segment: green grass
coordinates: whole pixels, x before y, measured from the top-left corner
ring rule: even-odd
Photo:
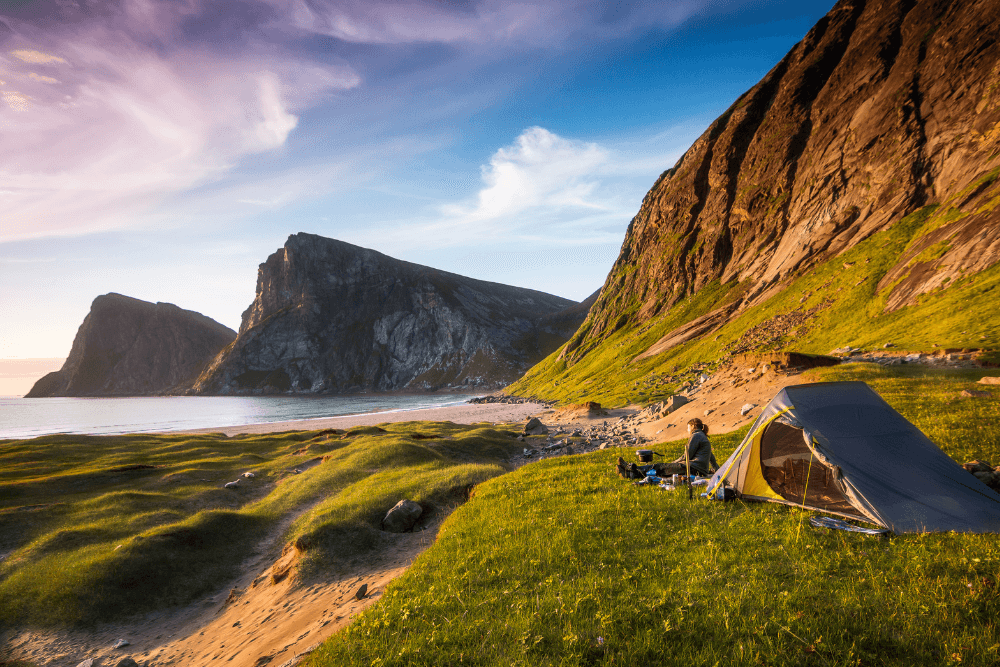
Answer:
[[[503,472],[509,455],[518,449],[512,433],[492,428],[410,422],[335,434],[306,432],[227,438],[221,435],[48,436],[30,440],[0,441],[0,588],[0,623],[51,626],[92,624],[191,601],[223,589],[238,572],[240,563],[268,536],[310,544],[306,571],[316,574],[315,563],[323,563],[327,573],[347,565],[393,538],[379,531],[380,518],[404,496],[433,508],[450,509],[473,485]],[[222,486],[248,470],[257,476],[233,491]],[[114,469],[138,464],[157,467],[119,471]],[[412,433],[434,434],[434,438],[413,440]],[[306,464],[322,455],[328,460],[308,468]]]
[[[682,380],[693,378],[703,368],[712,368],[733,352],[785,350],[822,355],[845,345],[865,349],[880,348],[889,341],[899,350],[930,352],[938,348],[986,348],[986,360],[999,361],[996,351],[1000,337],[1000,321],[988,305],[1000,299],[1000,265],[947,284],[947,288],[920,297],[919,304],[884,313],[891,288],[877,289],[878,282],[890,271],[913,241],[941,223],[938,206],[928,206],[796,279],[769,300],[750,309],[719,330],[640,362],[632,360],[672,329],[721,305],[739,292],[739,284],[721,285],[714,283],[638,329],[623,328],[606,339],[571,366],[560,360],[556,351],[506,390],[509,394],[538,397],[564,403],[594,400],[610,406],[652,402],[674,393]],[[801,326],[785,326],[782,318],[816,308],[812,317]],[[765,328],[769,322],[777,322],[782,335],[752,339],[754,328]]]
[[[940,534],[898,536],[886,540],[810,528],[806,512],[780,505],[689,501],[684,493],[636,487],[616,477],[611,466],[621,449],[537,462],[479,485],[472,500],[449,517],[437,540],[385,594],[381,601],[315,651],[308,665],[654,665],[991,665],[1000,660],[1000,542],[996,535]],[[852,365],[812,371],[804,380],[863,379],[957,460],[978,457],[1000,463],[998,387],[990,400],[957,397],[980,374]],[[720,461],[736,447],[746,430],[712,437]],[[669,455],[679,451],[681,442],[656,446]]]

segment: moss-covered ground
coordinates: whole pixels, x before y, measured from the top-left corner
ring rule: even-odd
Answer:
[[[886,539],[810,528],[806,512],[780,505],[690,501],[685,494],[635,486],[616,477],[611,465],[622,449],[537,462],[479,485],[471,501],[456,511],[442,527],[438,539],[375,605],[309,657],[308,665],[662,665],[996,665],[1000,660],[1000,540],[997,535],[939,534],[897,536]],[[958,461],[978,457],[1000,463],[1000,387],[988,388],[993,398],[960,397],[981,373],[856,365],[811,371],[803,380],[864,380]],[[745,433],[741,431],[712,438],[720,460],[733,451]],[[680,449],[680,442],[663,445],[669,455]]]
[[[1000,321],[990,304],[1000,303],[1000,265],[960,279],[919,299],[919,304],[884,313],[892,285],[878,289],[878,284],[916,240],[941,225],[951,209],[946,206],[928,206],[790,282],[780,293],[741,314],[719,330],[650,358],[632,361],[665,334],[696,317],[716,309],[741,291],[740,284],[710,285],[639,328],[623,327],[571,366],[559,358],[560,348],[506,390],[511,394],[537,397],[565,403],[593,400],[612,406],[651,402],[674,393],[685,370],[714,366],[732,353],[785,350],[823,355],[844,346],[873,350],[891,342],[897,350],[929,352],[944,348],[992,350],[984,358],[1000,363],[996,350],[1000,339]]]
[[[278,544],[301,537],[308,546],[305,570],[321,562],[327,570],[363,557],[386,539],[378,528],[384,513],[403,497],[443,511],[464,500],[470,487],[504,472],[510,454],[519,450],[512,431],[447,423],[412,422],[334,432],[295,432],[256,436],[193,435],[49,436],[34,439],[0,441],[0,624],[60,627],[100,623],[171,605],[181,605],[225,588],[238,572],[241,562],[267,539]],[[224,488],[225,482],[242,479],[235,489]]]

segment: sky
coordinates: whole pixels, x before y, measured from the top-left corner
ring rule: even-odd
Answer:
[[[293,233],[310,232],[374,249],[394,257],[485,280],[523,286],[581,301],[602,285],[645,193],[720,113],[771,69],[834,3],[809,0],[518,0],[2,0],[0,15],[0,359],[64,358],[94,298],[109,291],[198,311],[236,330],[255,293],[257,267]]]

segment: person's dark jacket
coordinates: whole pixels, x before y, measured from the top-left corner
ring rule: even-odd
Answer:
[[[687,448],[688,455],[692,471],[698,473],[705,474],[711,471],[711,464],[714,458],[712,454],[710,442],[706,434],[700,430],[694,430],[691,435]],[[685,459],[683,455],[674,462],[679,463],[683,463]]]

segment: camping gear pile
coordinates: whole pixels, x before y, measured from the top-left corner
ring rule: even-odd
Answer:
[[[872,524],[895,534],[933,532],[1000,532],[1000,468],[978,460],[960,466],[863,382],[829,382],[789,386],[780,391],[758,416],[744,440],[712,476],[702,497],[710,499],[735,499],[781,503]],[[618,458],[618,474],[626,479],[640,479],[656,473],[655,465],[636,466]],[[688,488],[700,482],[688,476]]]

